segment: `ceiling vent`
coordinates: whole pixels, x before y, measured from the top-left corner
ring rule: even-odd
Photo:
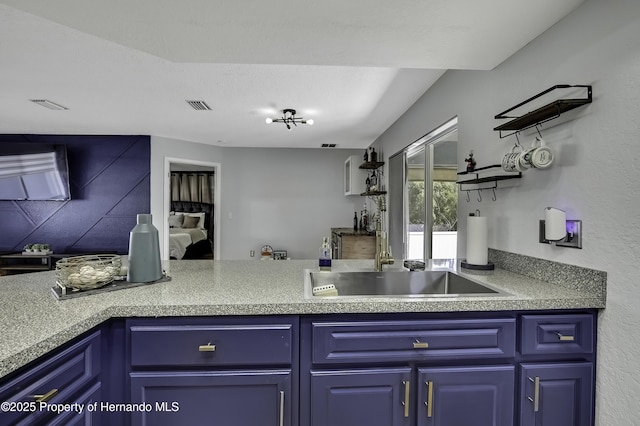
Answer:
[[[29,100],[34,103],[42,106],[49,109],[54,110],[67,110],[70,109],[61,105],[48,100],[38,99]]]
[[[200,111],[207,111],[212,110],[207,104],[205,101],[199,100],[186,100],[187,103],[194,109]]]
[[[335,148],[337,145],[334,143],[324,143],[320,146],[323,148]]]

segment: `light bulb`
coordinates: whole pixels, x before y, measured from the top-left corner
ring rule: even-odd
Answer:
[[[265,119],[265,121],[268,125],[269,124],[273,123],[273,119],[268,117],[268,118]]]
[[[310,120],[306,120],[306,124],[311,125],[315,124],[314,123],[314,120],[312,119],[308,119]]]

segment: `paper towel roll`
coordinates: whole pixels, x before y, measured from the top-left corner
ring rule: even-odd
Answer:
[[[468,264],[477,265],[488,265],[488,244],[487,239],[488,235],[487,218],[479,216],[468,216],[467,221],[467,246],[466,251]]]
[[[561,240],[566,237],[566,216],[565,211],[550,207],[545,208],[545,238],[550,241],[556,241]]]

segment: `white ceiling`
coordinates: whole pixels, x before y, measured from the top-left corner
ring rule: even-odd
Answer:
[[[363,148],[369,145],[414,103],[447,69],[491,70],[579,5],[583,0],[268,0],[0,0],[0,133],[79,134],[145,134],[225,146],[280,147],[318,147],[323,143],[337,143],[339,148]],[[315,126],[299,126],[288,132],[282,124],[266,125],[264,118],[277,116],[283,108],[295,108],[301,117],[314,119]],[[47,99],[70,108],[65,111],[51,111],[28,100]],[[185,100],[204,100],[213,111],[194,111]]]

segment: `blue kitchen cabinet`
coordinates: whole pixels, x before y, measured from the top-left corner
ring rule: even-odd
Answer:
[[[101,382],[103,338],[100,328],[75,340],[57,351],[38,360],[33,364],[11,376],[0,381],[0,401],[10,403],[0,413],[0,425],[47,425],[70,424],[80,420],[86,424],[99,425],[101,421],[101,413],[97,411],[89,412],[86,408],[86,403],[101,400],[105,397],[101,392]],[[82,413],[70,407],[85,407]],[[65,407],[57,404],[78,404]],[[51,410],[59,406],[61,409]]]
[[[519,426],[592,426],[594,422],[596,316],[589,313],[572,313],[560,314],[542,313],[522,315],[520,323],[520,347],[521,357],[519,386],[520,390]]]
[[[520,384],[521,401],[519,426],[588,426],[593,425],[594,396],[594,373],[593,362],[568,362],[566,363],[551,363],[521,364]]]
[[[224,317],[133,319],[127,320],[127,342],[128,376],[130,401],[143,409],[131,413],[131,425],[167,425],[210,424],[229,426],[298,426],[298,316],[271,317]]]
[[[406,316],[381,315],[363,318],[356,316],[351,318],[311,317],[302,322],[301,371],[310,370],[301,376],[301,390],[310,389],[310,394],[301,401],[301,425],[310,422],[310,426],[431,425],[454,426],[482,425],[512,426],[514,418],[515,367],[510,362],[516,355],[516,316],[484,316],[461,318],[429,314]]]
[[[411,424],[411,368],[384,368],[378,369],[311,371],[311,426],[407,426]]]
[[[594,379],[596,340],[596,311],[448,313],[437,314],[322,316],[303,317],[301,325],[301,423],[313,426],[346,425],[479,426],[592,426],[595,389]]]
[[[476,425],[499,426],[512,426],[514,419],[514,404],[515,368],[511,365],[493,366],[447,367],[441,368],[419,368],[418,373],[417,389],[418,391],[417,414],[418,425],[431,426],[463,426]]]
[[[91,412],[87,407],[98,407],[104,400],[104,393],[102,392],[101,383],[97,382],[75,400],[84,408],[82,412],[66,411],[57,416],[47,423],[47,426],[73,426],[109,424],[114,424],[103,419],[103,414],[99,408]]]
[[[132,424],[160,426],[210,424],[229,426],[291,426],[291,370],[251,370],[247,371],[147,372],[131,373],[131,403],[140,405],[143,409],[132,414]]]

